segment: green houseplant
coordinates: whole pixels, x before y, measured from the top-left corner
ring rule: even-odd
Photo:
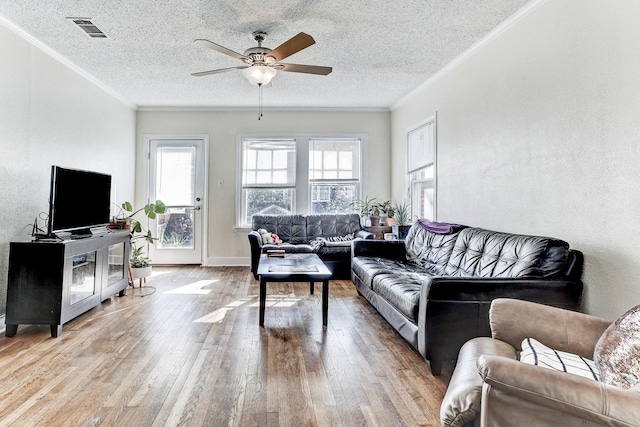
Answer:
[[[394,199],[393,206],[394,214],[397,224],[392,225],[392,232],[397,239],[404,239],[407,235],[411,227],[411,208],[410,203],[406,201],[399,203]]]
[[[364,219],[366,224],[366,219],[368,219],[371,226],[375,226],[379,225],[380,217],[380,206],[375,200],[377,199],[366,196],[365,195],[364,199],[357,199],[352,202],[352,206],[360,211],[360,216]]]
[[[379,209],[386,217],[387,218],[383,221],[381,217],[381,222],[385,225],[392,225],[392,220],[395,214],[395,208],[392,202],[388,200],[387,201],[380,203],[377,204],[379,208]]]
[[[135,216],[140,213],[144,213],[145,216],[150,219],[155,219],[158,214],[162,214],[166,212],[166,205],[160,200],[156,200],[155,202],[146,204],[146,205],[136,210],[133,209],[133,205],[127,201],[123,202],[120,206],[120,212],[113,219],[111,228],[119,228],[131,230],[131,244],[130,265],[132,278],[143,278],[151,275],[151,268],[150,259],[143,255],[143,243],[153,244],[157,237],[154,237],[151,230],[145,230],[141,222]]]

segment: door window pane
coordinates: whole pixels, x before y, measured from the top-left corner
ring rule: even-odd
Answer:
[[[157,216],[157,233],[158,239],[155,245],[157,249],[194,249],[194,209],[189,207],[183,207],[177,208],[173,208],[168,208],[165,214],[161,214]]]
[[[156,158],[157,156],[156,172],[156,199],[162,200],[167,206],[190,206],[195,204],[195,177],[196,169],[195,165],[196,157],[196,151],[195,147],[161,147],[157,147]]]

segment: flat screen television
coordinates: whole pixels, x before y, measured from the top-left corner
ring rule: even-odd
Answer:
[[[48,233],[52,235],[60,232],[72,232],[72,234],[83,234],[90,233],[91,228],[107,225],[110,220],[111,176],[95,172],[65,168],[53,165],[51,169],[51,182]]]

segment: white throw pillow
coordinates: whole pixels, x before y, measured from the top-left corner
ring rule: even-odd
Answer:
[[[598,369],[593,361],[571,353],[555,350],[546,346],[532,338],[525,338],[521,344],[522,351],[519,358],[521,362],[581,376],[587,378],[598,381],[600,377]]]

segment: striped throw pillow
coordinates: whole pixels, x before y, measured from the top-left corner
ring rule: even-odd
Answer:
[[[351,241],[354,240],[354,233],[352,233],[342,236],[336,236],[328,237],[324,238],[326,247],[327,246],[351,246]]]
[[[522,350],[520,357],[521,362],[581,376],[587,378],[598,381],[600,376],[597,367],[593,361],[571,353],[555,350],[546,346],[532,338],[525,338],[522,342],[521,346]]]

